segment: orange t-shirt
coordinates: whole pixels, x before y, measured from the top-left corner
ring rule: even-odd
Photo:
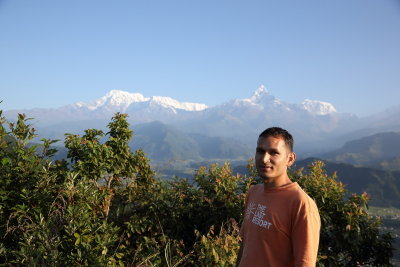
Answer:
[[[320,229],[320,219],[318,209],[315,203],[301,188],[297,183],[292,183],[288,185],[271,189],[265,188],[263,184],[256,185],[251,187],[246,197],[246,203],[245,216],[241,228],[240,233],[243,249],[239,267],[245,267],[269,266],[274,267],[303,266],[315,266],[318,249]]]

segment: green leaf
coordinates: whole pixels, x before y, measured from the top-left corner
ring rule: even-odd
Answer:
[[[79,245],[81,242],[81,237],[78,233],[74,233],[75,239],[76,237],[75,245]]]
[[[9,164],[13,163],[12,162],[10,158],[3,158],[2,160],[2,164],[3,166]]]

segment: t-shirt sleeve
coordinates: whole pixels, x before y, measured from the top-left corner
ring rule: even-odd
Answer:
[[[298,208],[295,212],[294,217],[292,231],[292,244],[293,252],[295,260],[295,266],[315,266],[318,252],[319,239],[320,235],[320,218],[319,214],[318,209],[314,201],[310,197],[302,200]]]

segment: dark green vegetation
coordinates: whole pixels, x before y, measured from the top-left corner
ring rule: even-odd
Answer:
[[[374,207],[370,207],[368,213],[374,216],[380,217],[382,221],[382,232],[390,232],[394,238],[393,246],[395,248],[393,257],[392,262],[394,266],[400,266],[400,209],[394,208]]]
[[[238,229],[242,216],[245,195],[249,187],[257,181],[253,166],[249,164],[249,175],[235,175],[228,163],[199,168],[193,178],[194,184],[180,178],[170,181],[164,181],[156,177],[145,154],[140,150],[131,153],[129,143],[133,135],[124,114],[116,114],[108,125],[108,131],[105,135],[101,130],[89,129],[81,136],[66,134],[65,144],[69,161],[55,161],[51,159],[55,152],[51,147],[53,141],[44,139],[42,144],[28,147],[28,143],[36,134],[22,114],[14,125],[2,119],[0,110],[0,263],[9,266],[215,266],[234,266],[239,243]],[[392,255],[392,235],[380,233],[380,221],[367,213],[368,195],[348,194],[340,182],[325,173],[323,162],[317,161],[310,165],[307,174],[300,170],[292,174],[292,179],[298,182],[315,200],[320,209],[322,224],[318,266],[355,266],[359,264],[369,264],[375,266],[388,266]],[[3,127],[8,124],[9,132]]]

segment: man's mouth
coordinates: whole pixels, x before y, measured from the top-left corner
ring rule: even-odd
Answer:
[[[260,169],[264,170],[268,170],[272,169],[272,166],[261,166]]]

